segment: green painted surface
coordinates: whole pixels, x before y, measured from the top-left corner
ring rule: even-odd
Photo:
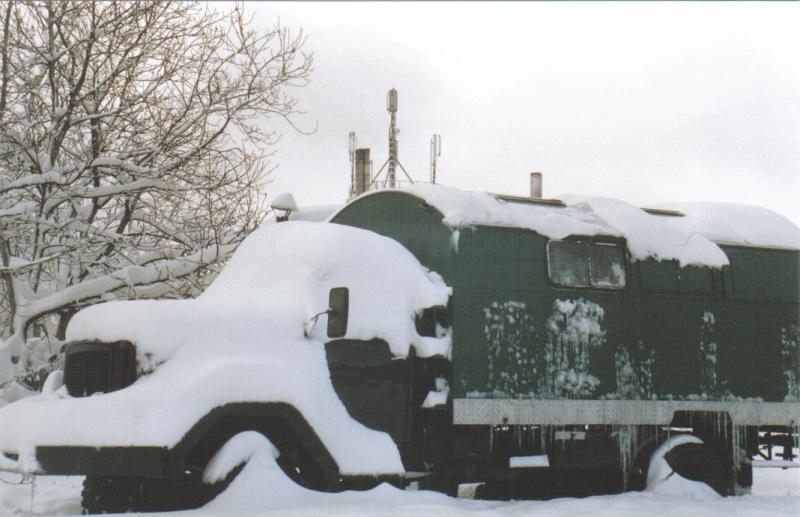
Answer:
[[[333,222],[365,228],[398,240],[429,268],[440,273],[454,290],[451,307],[453,326],[453,378],[451,382],[453,397],[702,399],[759,398],[769,402],[799,396],[798,303],[800,257],[797,251],[770,250],[722,246],[732,264],[720,270],[696,267],[680,268],[674,262],[635,261],[628,264],[626,289],[609,289],[566,287],[551,284],[548,274],[547,239],[529,230],[503,227],[460,228],[456,238],[442,222],[442,214],[411,194],[386,192],[363,197],[342,210]]]
[[[396,192],[387,192],[376,195],[366,196],[351,203],[331,221],[335,223],[364,228],[395,239],[408,249],[427,267],[441,274],[448,284],[452,273],[454,259],[450,245],[451,232],[442,222],[443,215],[437,210],[427,205],[420,199],[412,195]]]

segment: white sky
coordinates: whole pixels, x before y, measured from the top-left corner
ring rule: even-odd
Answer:
[[[673,200],[709,200],[753,204],[772,208],[800,224],[800,29],[800,7],[795,3],[658,3],[649,5],[625,3],[246,3],[245,7],[264,28],[278,19],[286,26],[304,29],[316,61],[311,85],[297,92],[307,113],[298,120],[301,127],[319,129],[309,137],[284,129],[270,192],[291,191],[300,205],[344,203],[349,186],[348,132],[356,130],[359,146],[371,147],[376,171],[388,156],[386,93],[391,86],[399,89],[399,160],[415,178],[428,180],[429,139],[434,132],[443,135],[437,175],[440,183],[458,188],[527,195],[529,171],[543,171],[545,197],[568,192],[616,197],[640,205]]]

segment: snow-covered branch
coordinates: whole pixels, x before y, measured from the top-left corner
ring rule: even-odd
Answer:
[[[264,31],[251,28],[240,9],[216,14],[204,5],[166,0],[87,2],[65,0],[61,2],[0,2],[0,195],[0,340],[0,382],[25,372],[32,354],[25,351],[28,330],[34,323],[46,326],[48,335],[63,338],[68,320],[81,307],[107,299],[178,297],[197,294],[246,235],[260,224],[265,214],[263,189],[273,168],[269,161],[278,135],[276,124],[291,128],[299,111],[292,90],[307,83],[313,59],[303,52],[304,37],[277,25]]]

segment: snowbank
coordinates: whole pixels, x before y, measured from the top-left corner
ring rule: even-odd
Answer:
[[[344,474],[404,472],[397,448],[387,434],[373,431],[351,419],[332,387],[323,344],[326,337],[326,316],[321,316],[307,338],[303,332],[314,315],[327,310],[329,289],[346,285],[350,291],[350,314],[347,338],[360,339],[383,338],[397,356],[407,354],[411,345],[418,345],[429,354],[449,354],[449,338],[423,338],[416,334],[414,315],[426,307],[446,304],[450,291],[439,276],[424,269],[408,251],[395,241],[364,230],[326,223],[289,222],[263,227],[244,241],[226,268],[198,299],[187,301],[112,302],[91,307],[77,314],[68,328],[68,339],[130,340],[136,344],[141,367],[156,370],[125,389],[100,396],[72,399],[63,392],[29,398],[1,408],[0,449],[18,451],[22,470],[36,470],[32,452],[36,444],[110,446],[137,445],[174,446],[194,423],[214,408],[232,401],[282,401],[296,406],[314,428]]]
[[[677,260],[682,266],[699,265],[717,268],[728,264],[728,259],[717,243],[792,249],[800,249],[800,229],[782,216],[761,208],[719,203],[672,203],[660,207],[684,212],[686,217],[654,215],[622,201],[600,197],[565,195],[560,197],[566,206],[555,206],[506,200],[490,193],[468,192],[436,185],[417,185],[397,192],[405,192],[419,197],[442,213],[444,223],[454,229],[476,225],[524,227],[552,239],[562,239],[571,235],[625,237],[631,256],[635,259]],[[369,192],[363,196],[377,195],[386,191]]]

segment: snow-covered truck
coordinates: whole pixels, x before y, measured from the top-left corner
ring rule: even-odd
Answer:
[[[559,200],[519,198],[421,186],[362,195],[322,223],[287,222],[268,225],[249,237],[213,284],[196,300],[113,302],[82,310],[69,325],[63,388],[50,381],[48,392],[0,408],[0,468],[35,474],[85,474],[84,507],[90,511],[152,510],[196,506],[211,498],[231,478],[208,468],[224,445],[242,432],[259,431],[275,445],[283,471],[301,485],[323,490],[366,487],[384,480],[456,493],[460,484],[477,484],[479,496],[504,498],[616,492],[646,486],[650,461],[664,461],[682,476],[705,482],[724,495],[747,489],[752,481],[751,461],[767,438],[781,437],[784,459],[791,459],[800,419],[798,309],[800,232],[794,224],[764,209],[720,204],[674,204],[666,208],[640,209],[612,199],[567,196]]]

